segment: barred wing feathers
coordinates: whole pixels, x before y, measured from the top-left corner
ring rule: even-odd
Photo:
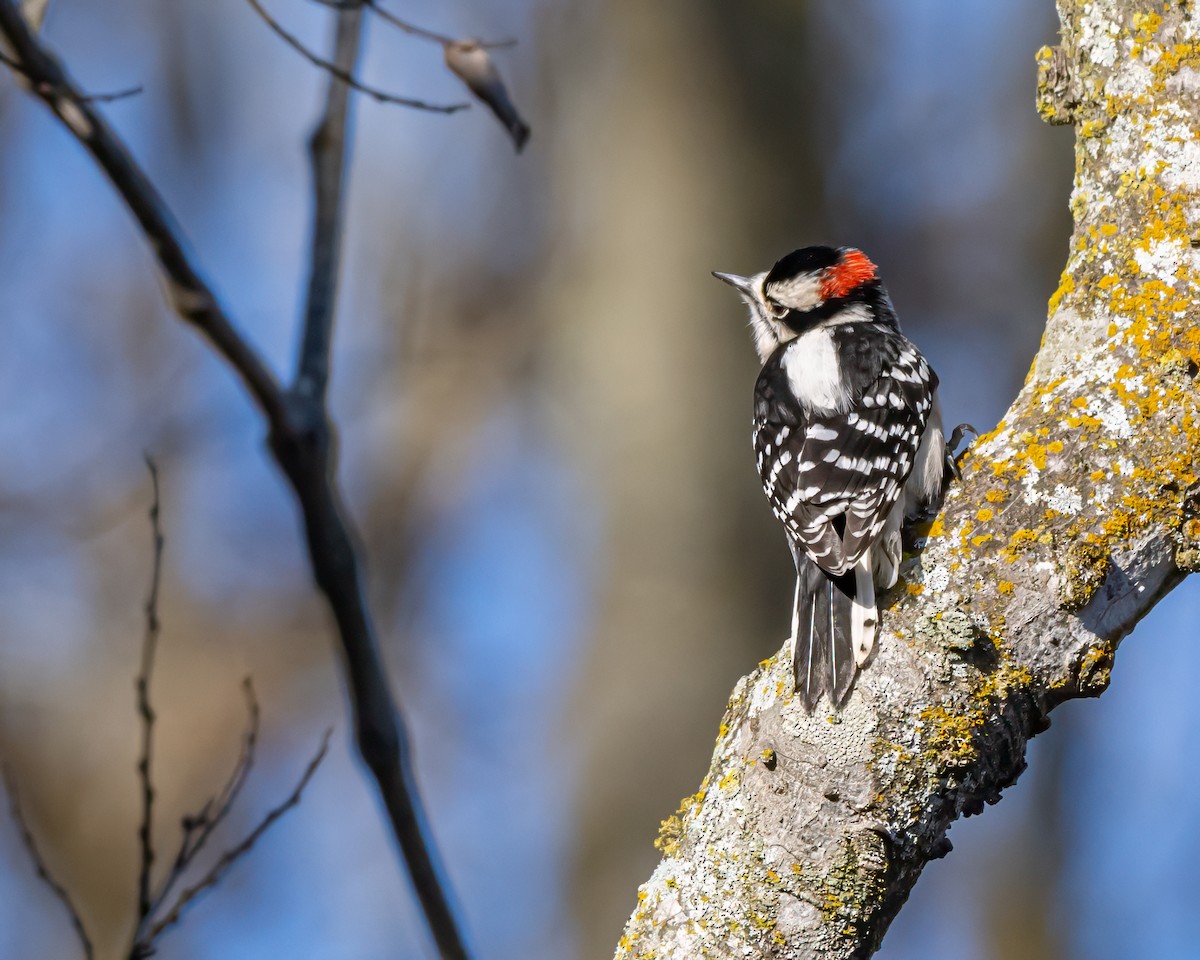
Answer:
[[[861,393],[850,411],[825,413],[804,410],[793,398],[777,356],[765,367],[756,386],[754,442],[759,472],[772,510],[793,538],[824,571],[840,576],[854,566],[881,533],[888,515],[899,499],[913,465],[930,410],[936,377],[926,362],[907,341],[900,341],[875,380]]]

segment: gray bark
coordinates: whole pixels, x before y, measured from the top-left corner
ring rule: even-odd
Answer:
[[[976,443],[940,517],[921,532],[920,551],[904,563],[901,584],[888,596],[879,646],[843,711],[806,714],[792,695],[788,658],[776,655],[738,683],[727,708],[708,775],[663,828],[659,842],[664,857],[645,885],[616,951],[617,958],[851,958],[873,953],[927,861],[946,854],[949,823],[996,800],[1023,770],[1026,742],[1048,725],[1047,713],[1067,699],[1098,695],[1107,687],[1116,646],[1164,593],[1200,564],[1200,469],[1196,454],[1200,415],[1200,334],[1194,305],[1200,274],[1200,35],[1193,4],[1061,0],[1062,43],[1039,52],[1038,108],[1044,119],[1076,125],[1075,229],[1061,287],[1051,300],[1045,339],[1023,389],[998,427]]]

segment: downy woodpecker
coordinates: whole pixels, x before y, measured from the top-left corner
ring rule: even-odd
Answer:
[[[748,305],[755,347],[763,366],[755,385],[753,439],[758,469],[772,511],[785,527],[797,574],[791,632],[796,690],[809,713],[825,693],[836,709],[844,703],[855,676],[872,651],[878,628],[876,594],[895,585],[901,556],[901,521],[930,507],[941,497],[947,458],[937,394],[938,379],[918,350],[900,331],[896,315],[873,263],[858,249],[815,246],[788,253],[768,271],[745,277],[720,272],[713,275],[734,287]]]

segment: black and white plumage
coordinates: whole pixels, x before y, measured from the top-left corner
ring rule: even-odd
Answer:
[[[872,651],[878,627],[876,592],[889,589],[897,581],[903,519],[931,506],[941,495],[946,457],[937,393],[937,377],[914,345],[900,332],[894,309],[870,259],[854,248],[808,247],[783,257],[771,270],[750,277],[714,274],[737,288],[748,305],[756,349],[764,364],[755,386],[754,443],[758,469],[773,513],[784,525],[798,575],[791,622],[796,689],[809,712],[825,693],[836,708],[844,702],[857,673]]]

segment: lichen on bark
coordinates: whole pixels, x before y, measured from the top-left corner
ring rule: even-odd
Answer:
[[[958,815],[977,813],[1020,775],[1028,739],[1045,728],[1049,711],[1067,699],[1096,695],[1108,687],[1117,645],[1162,594],[1200,564],[1200,331],[1195,307],[1200,276],[1200,27],[1192,3],[1060,2],[1061,43],[1038,52],[1038,110],[1045,119],[1076,126],[1076,175],[1070,203],[1075,225],[1062,283],[1050,302],[1045,338],[1024,387],[1001,423],[975,443],[940,517],[919,532],[919,553],[906,559],[900,585],[887,597],[879,647],[843,711],[806,714],[793,697],[787,656],[774,657],[740,681],[726,711],[705,785],[666,826],[660,865],[644,885],[616,952],[617,958],[852,958],[873,953],[926,862],[947,853],[946,829]]]

